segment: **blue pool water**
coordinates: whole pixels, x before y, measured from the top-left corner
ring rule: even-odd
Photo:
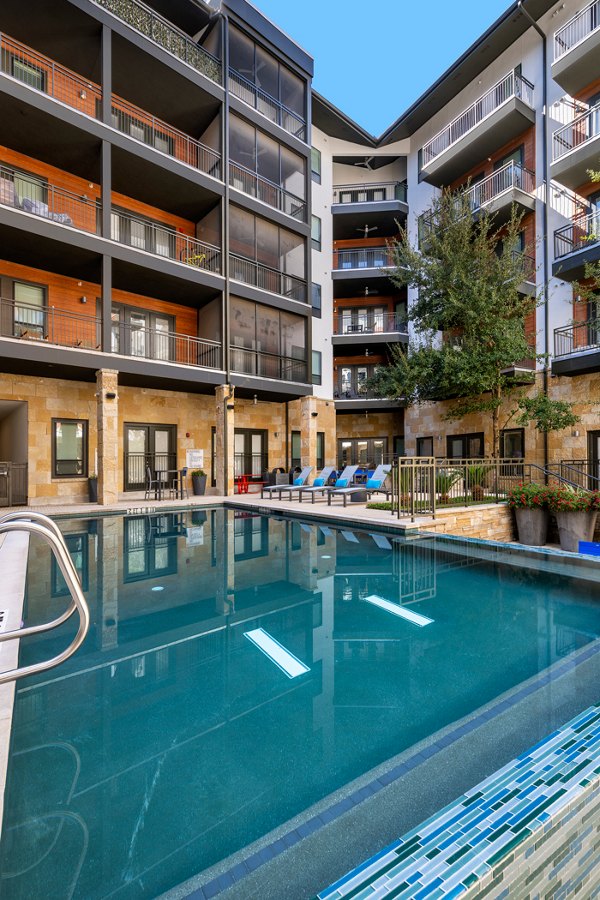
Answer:
[[[599,582],[561,573],[558,558],[481,554],[482,545],[427,539],[406,540],[224,510],[60,521],[90,604],[92,624],[83,648],[64,666],[19,684],[16,698],[0,859],[0,896],[5,900],[48,898],[152,898],[225,858],[360,775],[485,704],[595,640],[600,634]],[[65,607],[65,586],[46,549],[32,543],[24,618],[29,625],[50,617]],[[75,626],[22,643],[22,663],[47,658],[64,645]]]

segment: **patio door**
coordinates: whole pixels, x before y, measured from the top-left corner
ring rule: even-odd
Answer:
[[[592,431],[588,433],[588,448],[589,468],[593,480],[589,487],[593,489],[598,489],[599,485],[595,479],[600,479],[600,431]]]
[[[146,466],[150,466],[153,479],[158,471],[174,470],[176,466],[176,446],[177,430],[175,425],[135,424],[126,424],[124,439],[124,491],[144,490],[146,480]]]
[[[246,475],[258,479],[267,468],[267,431],[263,430],[256,431],[248,429],[236,429],[234,436],[234,471],[235,477]]]

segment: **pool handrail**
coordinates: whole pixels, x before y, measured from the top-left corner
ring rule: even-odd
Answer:
[[[84,641],[89,629],[90,619],[89,609],[81,588],[78,576],[62,535],[54,523],[50,525],[43,521],[46,517],[33,513],[14,513],[3,517],[0,523],[0,534],[24,531],[30,534],[36,534],[48,543],[54,555],[65,580],[74,606],[78,611],[80,620],[77,632],[70,644],[60,653],[48,660],[26,666],[19,667],[0,673],[0,685],[28,676],[44,672],[61,664],[73,655]],[[68,610],[61,616],[52,622],[0,634],[0,641],[14,640],[29,635],[42,632],[56,627],[70,617],[72,611]]]

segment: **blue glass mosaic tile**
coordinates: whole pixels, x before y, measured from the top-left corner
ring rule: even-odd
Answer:
[[[581,796],[591,782],[600,780],[600,704],[585,711],[472,789],[454,802],[319,894],[316,900],[340,900],[344,898],[381,900],[443,897],[447,900],[464,896],[472,885],[538,830],[542,833],[556,813]]]

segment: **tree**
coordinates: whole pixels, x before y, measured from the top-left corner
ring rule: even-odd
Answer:
[[[539,298],[520,291],[529,260],[520,249],[521,216],[514,211],[507,224],[498,228],[495,217],[480,209],[474,215],[467,192],[443,192],[434,202],[430,215],[421,220],[420,248],[413,246],[405,229],[393,245],[395,267],[390,279],[397,285],[416,288],[418,297],[408,310],[412,327],[408,353],[393,347],[390,364],[379,369],[371,383],[382,396],[404,399],[408,405],[449,399],[450,407],[445,418],[453,421],[476,411],[491,418],[494,456],[499,456],[500,412],[508,407],[506,423],[518,414],[520,423],[531,421],[542,431],[559,430],[578,421],[569,404],[558,404],[539,392],[529,399],[512,373],[516,364],[528,359],[540,359],[526,330],[526,321],[539,304]]]

